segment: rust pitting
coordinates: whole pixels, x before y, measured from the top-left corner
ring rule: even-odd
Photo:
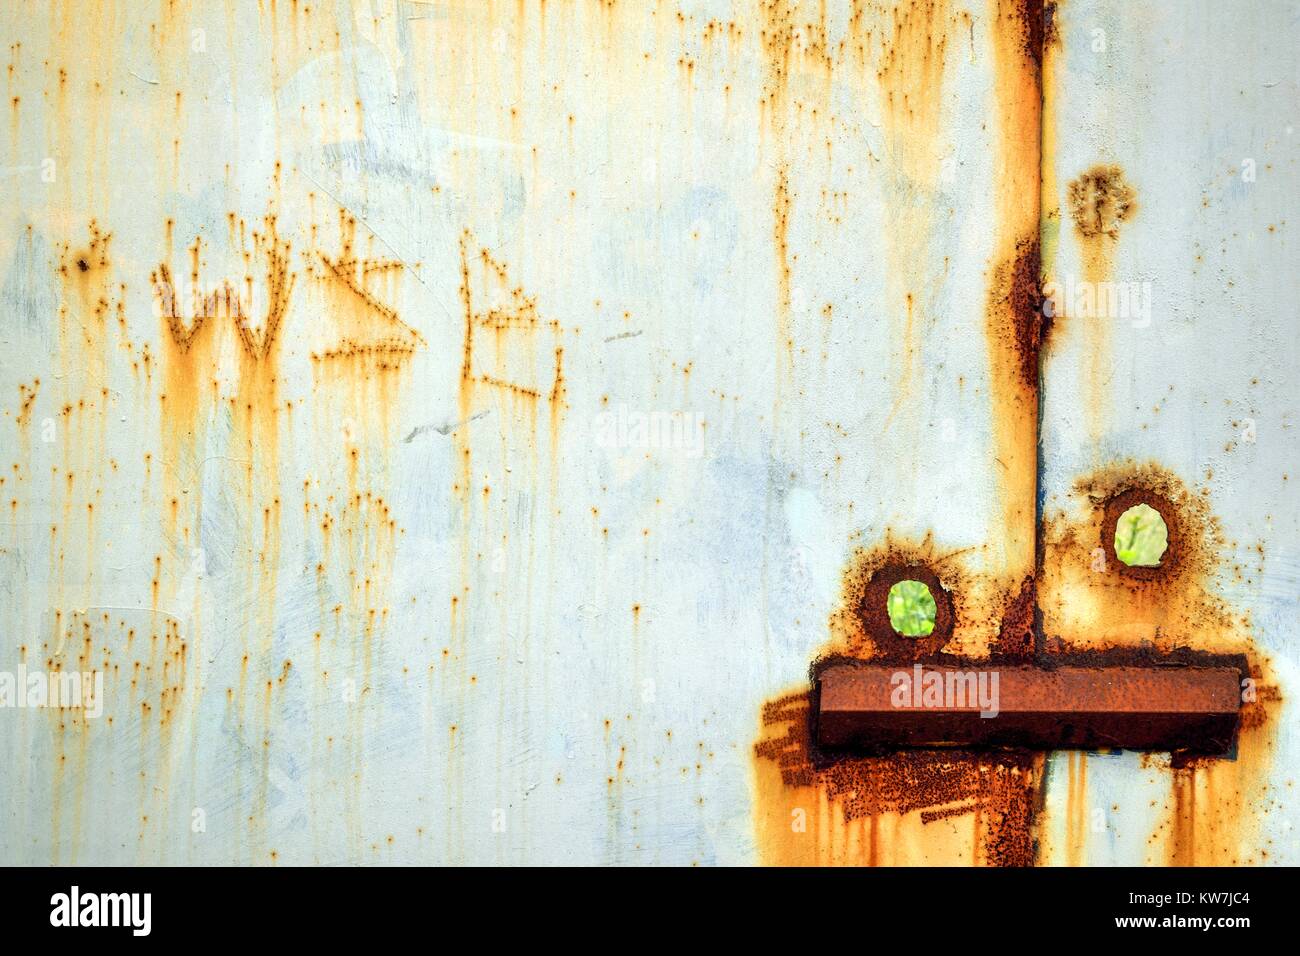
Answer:
[[[961,552],[943,552],[929,536],[918,542],[899,538],[888,532],[878,547],[856,549],[843,576],[840,605],[832,614],[830,624],[831,640],[829,653],[873,659],[909,660],[934,657],[954,637],[968,619],[981,613],[981,609],[972,606],[972,579],[960,562]],[[936,603],[936,626],[931,635],[915,638],[902,637],[893,628],[888,618],[887,601],[889,589],[897,582],[908,579],[919,580],[928,587]]]
[[[805,846],[791,836],[786,802],[794,812],[816,812],[818,793],[823,794],[833,808],[832,829],[868,820],[867,844],[857,857],[829,861],[874,864],[893,862],[882,858],[879,817],[920,811],[923,826],[970,815],[973,823],[972,862],[990,865],[1031,865],[1037,846],[1033,826],[1040,799],[1036,782],[1042,775],[1042,755],[1009,751],[994,755],[955,750],[919,750],[879,756],[848,756],[824,753],[815,743],[814,720],[817,705],[813,692],[788,695],[764,705],[761,721],[764,735],[755,748],[756,756],[777,768],[786,799],[772,816],[771,838],[781,833],[781,855],[789,862],[825,862],[820,851],[809,859]],[[950,839],[950,833],[940,829],[930,838],[941,846]]]
[[[990,657],[994,660],[1012,660],[1028,657],[1041,648],[1041,618],[1037,606],[1037,590],[1035,576],[1029,575],[1024,578],[1018,591],[1006,602],[1000,621],[998,634],[990,649]]]
[[[889,863],[880,818],[921,812],[920,842],[946,861],[951,858],[952,827],[962,818],[970,818],[971,862],[988,865],[1028,865],[1036,853],[1034,822],[1041,801],[1042,755],[1008,749],[992,753],[959,749],[898,751],[866,755],[827,751],[816,745],[817,677],[825,668],[848,661],[952,663],[962,660],[946,646],[979,641],[968,633],[986,621],[1003,621],[1006,628],[1023,626],[1025,586],[1011,590],[989,576],[967,571],[965,550],[942,551],[929,536],[917,543],[886,534],[882,545],[856,550],[843,577],[841,603],[830,619],[831,643],[809,668],[810,690],[781,698],[763,707],[761,738],[753,751],[760,764],[760,781],[767,780],[765,766],[778,770],[760,813],[759,828],[770,855],[785,862],[826,862]],[[894,582],[911,579],[926,584],[936,602],[936,627],[930,636],[912,639],[896,634],[888,620],[887,595]],[[820,805],[829,800],[832,832],[853,832],[859,824],[867,827],[860,856],[843,849],[811,848],[790,836],[789,813]]]
[[[253,254],[265,260],[265,271],[262,277],[268,294],[267,310],[258,327],[253,325],[237,286],[229,280],[220,281],[211,292],[196,298],[193,313],[187,316],[169,264],[162,261],[149,278],[171,340],[182,353],[189,352],[209,320],[229,319],[246,356],[257,361],[264,361],[270,356],[289,306],[297,274],[290,268],[290,244],[278,237],[275,217],[269,214],[265,220],[265,230],[252,232]],[[195,289],[200,289],[201,236],[190,246],[191,270],[190,279]]]
[[[1120,225],[1132,217],[1136,208],[1136,192],[1126,181],[1121,166],[1100,164],[1084,172],[1068,186],[1068,201],[1071,215],[1078,231],[1085,238],[1092,239],[1104,236],[1113,239],[1118,237]]]
[[[927,565],[888,563],[874,572],[867,583],[857,606],[857,611],[881,656],[899,660],[918,659],[935,656],[953,636],[954,610],[952,595],[943,585],[938,575]],[[915,580],[926,586],[935,602],[936,609],[933,632],[929,635],[910,637],[899,634],[892,625],[888,611],[889,592],[894,585],[906,580]]]
[[[1044,518],[1044,559],[1039,583],[1044,635],[1050,659],[1094,661],[1105,666],[1136,660],[1153,667],[1232,665],[1242,676],[1242,703],[1236,740],[1224,756],[1199,756],[1194,748],[1162,758],[1158,765],[1170,771],[1170,793],[1162,824],[1150,836],[1153,851],[1163,850],[1172,865],[1249,862],[1264,850],[1242,854],[1241,847],[1250,846],[1265,798],[1280,696],[1270,661],[1252,642],[1249,616],[1229,606],[1216,587],[1225,570],[1241,579],[1251,571],[1226,564],[1231,547],[1212,509],[1208,490],[1189,486],[1175,473],[1153,462],[1122,462],[1080,477],[1072,489],[1073,512],[1053,512]],[[1157,508],[1169,531],[1169,547],[1159,567],[1129,568],[1114,553],[1114,526],[1123,510],[1141,501]]]
[[[1191,595],[1194,587],[1197,601],[1205,609],[1216,608],[1213,624],[1223,622],[1226,606],[1211,595],[1209,580],[1227,546],[1218,518],[1214,516],[1206,491],[1191,489],[1178,475],[1153,462],[1116,464],[1077,479],[1073,491],[1088,503],[1087,523],[1096,526],[1095,537],[1058,514],[1045,522],[1050,539],[1049,556],[1054,565],[1065,559],[1093,570],[1104,577],[1112,571],[1126,579],[1128,588]],[[1114,550],[1114,537],[1119,518],[1130,508],[1144,502],[1158,511],[1167,528],[1168,546],[1158,566],[1128,566],[1118,559]],[[1204,626],[1212,622],[1203,614],[1196,622]]]
[[[1007,340],[1008,351],[1017,357],[1019,377],[1026,401],[1032,406],[1036,419],[1041,369],[1041,361],[1052,327],[1052,310],[1046,309],[1042,286],[1040,242],[1036,232],[1017,241],[1013,258],[996,268],[991,286],[995,307],[991,313],[1010,323],[1010,328],[1001,331],[1001,337]]]
[[[1041,70],[1043,52],[1046,46],[1058,42],[1055,19],[1056,4],[1042,0],[1014,0],[1014,15],[1019,19],[1023,53]]]

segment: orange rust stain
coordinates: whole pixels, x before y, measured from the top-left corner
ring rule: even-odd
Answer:
[[[1043,767],[1042,755],[976,754],[957,751],[919,751],[882,757],[848,758],[829,761],[819,755],[811,741],[810,704],[806,693],[793,693],[764,705],[760,740],[756,746],[756,827],[760,854],[764,863],[784,865],[894,865],[923,864],[1028,865],[1034,861],[1034,819]]]
[[[1013,581],[1033,574],[1035,561],[1040,356],[1046,330],[1041,304],[1041,269],[1039,243],[1042,100],[1041,71],[1042,14],[1035,3],[990,0],[997,134],[995,251],[990,274],[986,321],[994,431],[994,476],[1002,505],[1001,540],[1004,546],[1001,565]]]
[[[452,492],[458,503],[459,572],[453,589],[451,638],[445,680],[460,678],[479,609],[499,615],[493,624],[499,634],[515,633],[521,635],[520,656],[527,655],[526,636],[531,626],[525,611],[530,605],[538,550],[555,553],[554,523],[549,520],[539,529],[540,517],[559,513],[565,505],[559,484],[560,449],[570,384],[566,376],[569,335],[578,336],[579,329],[568,330],[557,320],[543,317],[536,298],[513,280],[508,265],[476,242],[467,228],[458,240],[463,333],[458,381],[458,419],[450,428],[455,460]],[[519,490],[545,488],[549,479],[549,509],[536,509],[520,522],[517,507]],[[449,756],[448,783],[450,799],[464,783],[460,752],[454,749]],[[462,690],[447,690],[456,702],[458,723],[463,722],[467,703]],[[492,426],[479,431],[489,437],[476,445],[474,421],[489,415]],[[519,589],[518,601],[502,599],[504,588]],[[502,684],[500,708],[510,707],[508,686]],[[547,428],[538,427],[543,403],[547,416]],[[525,688],[533,678],[526,669],[521,678]]]
[[[929,536],[919,542],[900,538],[887,530],[880,544],[855,550],[843,576],[840,599],[829,620],[829,638],[823,656],[842,654],[865,659],[877,659],[897,654],[893,637],[873,635],[864,604],[870,600],[884,601],[886,596],[873,593],[872,580],[890,568],[921,568],[933,575],[937,584],[951,597],[952,621],[950,632],[940,650],[964,656],[985,656],[1001,634],[1004,611],[1016,604],[1020,592],[1003,584],[999,577],[972,570],[988,562],[981,549],[943,549]]]
[[[1207,491],[1189,487],[1179,476],[1152,462],[1111,465],[1078,479],[1068,501],[1060,503],[1044,515],[1044,552],[1039,584],[1045,632],[1068,647],[1087,649],[1123,644],[1151,643],[1162,653],[1186,647],[1219,652],[1238,652],[1244,650],[1250,622],[1219,595],[1215,579],[1229,545],[1212,510]],[[1127,498],[1146,500],[1160,511],[1169,529],[1170,544],[1159,569],[1129,568],[1115,556],[1113,542],[1115,510],[1107,505]],[[1244,584],[1253,577],[1251,569],[1236,569]]]
[[[1087,785],[1087,753],[1069,752],[1066,756],[1067,767],[1066,822],[1066,864],[1070,866],[1081,866],[1086,864],[1087,833],[1091,824]]]
[[[1086,171],[1067,185],[1067,202],[1080,252],[1084,280],[1093,288],[1110,280],[1122,224],[1136,215],[1136,191],[1126,180],[1122,169],[1116,165],[1098,165]],[[1112,347],[1109,322],[1104,317],[1080,317],[1087,360],[1086,399],[1089,434],[1095,446],[1100,440],[1109,413]],[[1069,303],[1063,310],[1069,318]]]
[[[795,345],[790,313],[792,272],[789,233],[791,206],[788,168],[783,166],[777,174],[773,212],[774,222],[774,243],[777,261],[777,353],[778,396],[782,379],[791,374]]]
[[[853,555],[823,655],[894,659],[904,651],[893,634],[880,636],[865,602],[883,600],[878,577],[922,568],[952,597],[952,635],[941,633],[923,652],[986,660],[988,655],[1083,654],[1146,645],[1148,656],[1188,651],[1249,652],[1248,623],[1215,595],[1209,579],[1224,545],[1205,498],[1155,466],[1119,468],[1081,480],[1076,492],[1092,511],[1036,521],[1039,370],[1050,326],[1041,310],[1040,207],[1043,49],[1053,38],[1052,8],[993,0],[991,6],[998,132],[996,247],[987,309],[997,467],[1006,532],[998,555],[945,554],[929,539],[919,543],[890,541]],[[1043,755],[911,753],[883,757],[831,759],[812,744],[808,694],[795,692],[766,706],[755,756],[759,845],[765,861],[786,863],[971,862],[1034,862],[1040,858],[1036,817],[1042,810]],[[1196,763],[1173,770],[1169,820],[1151,839],[1175,861],[1240,861],[1251,807],[1259,804],[1270,746],[1263,705],[1246,705],[1238,758]],[[1107,535],[1106,506],[1136,488],[1166,506],[1180,539],[1160,573],[1143,575],[1119,571]],[[1071,204],[1081,241],[1098,251],[1091,262],[1106,262],[1120,224],[1133,213],[1133,195],[1116,170],[1098,170],[1071,187]],[[1064,859],[1078,864],[1087,860],[1087,757],[1069,756]],[[887,124],[899,132],[895,161],[907,169],[907,150],[938,126],[910,95],[886,92]],[[916,34],[914,54],[900,60],[904,78],[929,69],[934,86],[942,79],[942,45],[931,25]],[[1014,782],[998,800],[982,798],[972,766]],[[901,13],[894,30],[895,42],[905,39],[916,15],[934,16],[934,4]],[[917,222],[909,258],[922,263],[927,224]],[[1099,548],[1106,556],[1110,576],[1084,580]],[[892,222],[891,243],[907,242],[906,223]],[[971,813],[976,831],[952,829],[950,823]],[[1206,813],[1206,790],[1219,794],[1215,812]],[[1263,677],[1263,697],[1276,696],[1274,683]],[[969,567],[998,567],[998,574],[970,573]],[[1042,645],[1037,645],[1036,617],[1041,602]],[[948,825],[938,838],[923,828]],[[910,305],[912,290],[904,284],[899,292]],[[926,772],[938,767],[938,786]]]
[[[775,325],[777,379],[773,412],[774,420],[780,417],[783,396],[794,374],[794,363],[798,350],[791,306],[793,271],[799,255],[791,250],[792,199],[799,194],[791,175],[798,167],[801,142],[818,137],[817,129],[832,121],[831,110],[834,71],[855,39],[860,18],[854,17],[843,45],[832,45],[828,37],[825,4],[804,4],[793,0],[765,0],[758,5],[759,22],[756,39],[763,72],[759,106],[759,132],[776,171],[772,187],[772,208],[776,306]],[[707,52],[723,37],[729,50],[740,43],[745,34],[743,26],[709,20],[700,35]],[[726,84],[723,94],[729,97],[731,84]]]
[[[1008,258],[993,265],[986,314],[986,336],[989,350],[990,394],[993,405],[993,460],[989,470],[997,486],[1001,508],[1000,540],[1003,550],[1000,563],[1009,579],[1021,579],[1034,573],[1036,546],[1040,364],[1049,325],[1041,309],[1039,248],[1036,231],[1027,231],[1018,239],[1009,238]]]
[[[376,438],[389,435],[393,424],[392,416],[412,358],[427,344],[421,333],[403,320],[396,304],[400,292],[399,279],[408,267],[398,260],[361,256],[357,248],[357,218],[341,209],[338,218],[338,254],[313,249],[311,257],[318,267],[313,274],[326,322],[322,324],[317,348],[312,353],[313,375],[338,421],[344,424],[343,436],[348,443],[357,442],[360,431]],[[377,441],[376,454],[388,442]],[[358,489],[352,484],[348,492],[353,495]],[[349,460],[356,464],[355,454]]]
[[[1268,659],[1251,668],[1251,682],[1243,704],[1242,725],[1235,754],[1228,758],[1200,758],[1189,761],[1174,761],[1167,771],[1171,788],[1162,811],[1162,820],[1149,840],[1148,861],[1153,864],[1196,866],[1217,865],[1235,866],[1268,864],[1273,852],[1271,841],[1262,835],[1262,820],[1273,807],[1267,794],[1272,772],[1283,699]]]
[[[124,290],[114,279],[114,266],[110,252],[112,236],[92,219],[87,226],[88,239],[81,244],[60,243],[56,270],[61,290],[57,315],[59,334],[55,401],[61,410],[55,421],[43,423],[43,433],[50,426],[62,454],[52,471],[51,503],[60,502],[62,514],[51,527],[51,571],[47,595],[50,605],[58,609],[90,605],[96,564],[91,558],[100,545],[95,509],[102,496],[109,466],[101,451],[105,446],[112,393],[108,366],[113,354],[116,325],[108,320],[119,309]],[[69,574],[81,571],[77,591],[69,591]]]
[[[853,554],[823,656],[889,657],[908,651],[888,625],[885,610],[863,605],[884,600],[879,577],[917,568],[943,590],[946,621],[923,651],[985,658],[990,652],[1026,654],[1032,641],[1037,463],[1038,354],[1042,329],[1037,325],[1039,132],[1041,100],[1037,47],[1042,38],[1022,6],[993,3],[990,20],[996,54],[997,244],[1001,251],[991,268],[988,313],[997,466],[1006,530],[994,542],[968,552],[943,551],[930,537],[918,543],[892,539]],[[911,754],[833,762],[822,768],[809,738],[805,695],[793,695],[767,706],[756,756],[758,783],[757,817],[762,853],[769,862],[928,862],[1025,863],[1033,860],[1032,820],[1041,797],[1042,756]],[[927,274],[928,248],[937,227],[930,204],[915,199],[934,195],[940,158],[938,146],[950,38],[974,32],[970,15],[951,12],[946,3],[921,0],[879,15],[876,72],[889,165],[896,182],[887,222],[890,298],[903,317],[901,402],[905,401],[917,348],[913,338],[928,321],[929,291],[940,277]],[[783,77],[788,51],[778,44],[769,58],[769,77]],[[785,181],[778,178],[777,219],[789,212],[779,201]],[[782,90],[769,82],[769,98],[779,105]],[[801,815],[808,829],[792,828],[791,815]],[[996,574],[971,571],[979,566],[1002,569]]]
[[[944,201],[938,175],[944,151],[939,132],[944,118],[946,81],[959,62],[948,54],[954,38],[964,39],[974,25],[968,13],[952,11],[946,0],[917,0],[873,12],[875,74],[867,95],[876,98],[885,148],[880,169],[885,173],[885,220],[883,226],[887,265],[885,310],[890,320],[890,345],[897,371],[890,388],[894,401],[887,419],[890,426],[922,427],[913,417],[921,407],[914,392],[924,335],[935,320],[934,294],[944,278],[930,251],[943,222]],[[909,420],[895,423],[897,414],[905,409]]]

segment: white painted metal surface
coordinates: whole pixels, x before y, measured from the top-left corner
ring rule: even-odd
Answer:
[[[989,304],[1008,251],[1037,223],[1036,156],[1017,150],[1028,73],[996,4],[548,3],[365,2],[317,5],[231,2],[17,6],[0,15],[8,65],[0,238],[3,634],[0,670],[103,669],[103,715],[15,707],[0,714],[0,860],[30,863],[744,863],[774,859],[755,829],[771,794],[754,751],[764,702],[806,685],[855,548],[913,542],[974,582],[955,648],[979,655],[997,631],[992,606],[1033,572],[1033,429]],[[1128,455],[1157,459],[1194,482],[1212,465],[1212,502],[1237,550],[1263,543],[1262,571],[1228,590],[1285,689],[1294,661],[1296,518],[1288,380],[1296,370],[1295,273],[1285,239],[1293,217],[1294,6],[1268,3],[1249,16],[1078,3],[1063,11],[1053,84],[1057,185],[1100,160],[1123,163],[1140,203],[1119,244],[1113,274],[1153,283],[1150,328],[1110,327],[1106,406],[1087,428],[1089,339],[1060,321],[1044,371],[1044,505],[1064,508],[1076,474]],[[1148,852],[1147,791],[1169,800],[1168,772],[1129,758],[1088,758],[1089,799],[1124,806],[1081,851],[1089,862],[1140,862]],[[909,812],[893,823],[893,862],[970,860],[970,816],[930,825]],[[177,286],[246,296],[250,321],[215,314],[192,339],[194,308],[170,330],[156,286],[164,262]],[[1294,803],[1281,794],[1264,830],[1275,858],[1294,859]],[[1045,861],[1068,861],[1062,798],[1048,780]],[[1082,273],[1065,224],[1045,260],[1053,274]],[[1283,728],[1267,779],[1282,787],[1296,752]],[[1245,416],[1258,422],[1258,442],[1224,451]],[[1108,55],[1087,52],[1094,18],[1111,38]]]

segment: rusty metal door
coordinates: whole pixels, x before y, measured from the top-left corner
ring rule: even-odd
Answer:
[[[1285,690],[1295,663],[1297,512],[1288,384],[1297,367],[1295,271],[1285,245],[1294,210],[1294,3],[1264,3],[1230,19],[1209,3],[695,0],[127,3],[12,3],[0,16],[6,61],[0,253],[3,616],[0,702],[0,860],[33,863],[981,863],[1296,862]],[[1140,649],[1245,654],[1257,686],[1234,754],[1186,764],[1157,755],[918,752],[824,762],[809,741],[809,667],[824,657],[903,653],[872,587],[889,568],[920,576],[949,598],[929,645],[966,657]],[[1148,578],[1127,574],[1105,553],[1106,503],[1128,492],[1162,505],[1180,560]]]

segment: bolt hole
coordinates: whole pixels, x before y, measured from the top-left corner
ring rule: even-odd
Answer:
[[[890,624],[897,633],[905,637],[920,637],[929,635],[934,631],[936,616],[936,603],[927,584],[914,580],[902,580],[894,584],[888,592],[887,605]]]
[[[1122,513],[1115,525],[1114,546],[1116,557],[1128,567],[1158,567],[1168,548],[1168,528],[1160,512],[1143,502],[1129,508]]]

